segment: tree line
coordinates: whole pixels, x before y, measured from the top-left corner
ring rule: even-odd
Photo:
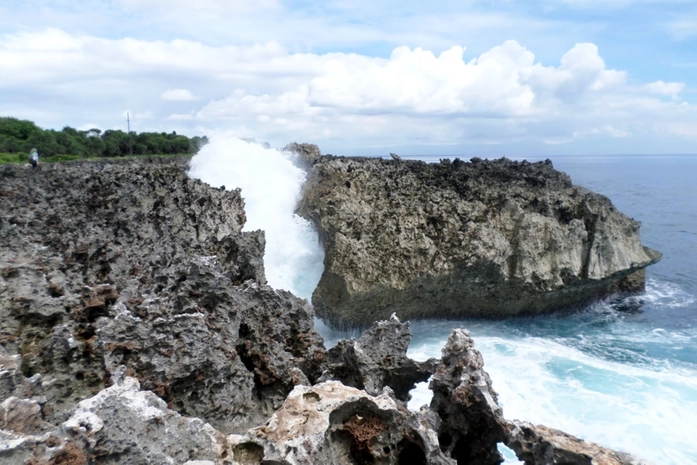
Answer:
[[[139,133],[132,132],[128,133],[120,130],[102,130],[95,128],[84,131],[67,126],[60,131],[40,128],[30,121],[9,117],[0,117],[0,153],[19,154],[27,154],[35,147],[42,157],[52,157],[58,155],[70,155],[84,157],[117,157],[133,155],[154,155],[195,154],[203,146],[208,143],[208,138],[196,136],[192,138],[174,133],[143,132]]]

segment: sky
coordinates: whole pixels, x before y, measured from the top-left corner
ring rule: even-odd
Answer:
[[[0,115],[28,119],[45,128],[127,129],[127,113],[133,131],[175,132],[191,136],[224,134],[266,142],[280,148],[293,141],[319,144],[322,153],[380,155],[395,152],[406,155],[449,155],[506,156],[584,154],[660,154],[697,153],[697,0],[461,0],[457,1],[369,0],[100,0],[0,0]]]

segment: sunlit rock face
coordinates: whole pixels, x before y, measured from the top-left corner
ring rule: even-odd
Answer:
[[[470,162],[444,160],[433,165],[418,161],[323,156],[309,158],[311,167],[298,211],[315,223],[325,248],[325,270],[312,299],[317,313],[337,326],[368,326],[372,321],[388,318],[393,311],[402,319],[462,317],[498,318],[527,314],[538,314],[571,308],[616,292],[636,292],[644,289],[643,268],[660,260],[660,254],[641,245],[638,223],[620,213],[607,198],[572,184],[569,176],[553,169],[551,162],[516,162],[505,159],[490,161],[474,159]]]

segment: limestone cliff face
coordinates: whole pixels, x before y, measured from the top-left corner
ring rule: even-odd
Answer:
[[[484,317],[491,318],[543,313],[572,307],[615,291],[636,291],[643,288],[643,268],[659,260],[660,254],[640,245],[639,223],[619,213],[607,198],[572,184],[569,176],[553,169],[551,162],[528,163],[507,160],[462,162],[445,160],[435,164],[413,161],[323,156],[314,159],[298,212],[315,222],[326,251],[324,273],[312,300],[318,314],[338,326],[365,326],[396,311],[400,318]]]

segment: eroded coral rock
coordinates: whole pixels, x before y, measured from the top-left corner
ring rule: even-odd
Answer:
[[[416,464],[455,465],[455,461],[443,455],[439,448],[437,436],[432,433],[438,421],[436,417],[427,411],[413,413],[407,410],[393,399],[388,393],[372,396],[361,390],[346,386],[336,381],[328,381],[311,387],[298,385],[289,395],[285,403],[273,416],[265,426],[254,429],[242,437],[230,437],[234,460],[238,463],[272,463],[288,465],[312,465],[321,463],[342,464],[372,463],[377,464]]]
[[[80,402],[71,416],[63,425],[63,430],[79,444],[92,462],[100,463],[183,463],[189,460],[217,460],[223,455],[226,445],[224,436],[198,418],[186,418],[167,408],[166,403],[152,392],[140,390],[138,380],[127,377],[93,397]]]
[[[319,147],[317,145],[304,143],[290,143],[283,148],[284,151],[290,152],[296,154],[298,157],[299,165],[305,169],[309,168],[320,160],[321,154]]]
[[[0,322],[0,402],[9,396],[36,399],[47,422],[56,425],[66,420],[76,403],[107,388],[114,368],[124,364],[145,388],[157,394],[180,414],[200,417],[226,433],[241,432],[265,422],[297,383],[317,380],[325,357],[320,336],[313,330],[313,310],[305,301],[266,285],[263,267],[264,235],[261,231],[241,232],[246,219],[241,191],[213,188],[186,175],[187,159],[144,159],[109,163],[87,162],[47,165],[40,172],[10,165],[0,167]]]
[[[561,431],[540,425],[533,425],[529,423],[516,421],[510,423],[507,444],[526,465],[550,465],[554,464],[577,465],[650,465],[650,464],[632,455],[608,449],[591,442],[584,441]]]
[[[372,395],[378,395],[386,385],[393,390],[397,399],[406,402],[410,397],[409,391],[413,389],[416,383],[427,381],[434,371],[437,360],[431,359],[425,362],[416,362],[406,356],[412,334],[409,323],[401,323],[394,314],[389,320],[376,322],[356,340],[343,340],[327,352],[328,369],[321,379],[335,379],[346,385],[362,389]]]
[[[628,278],[659,259],[660,254],[640,245],[639,223],[619,213],[607,198],[572,184],[568,176],[552,168],[551,163],[516,162],[504,159],[493,161],[474,159],[470,162],[444,160],[440,163],[323,156],[313,164],[297,211],[315,223],[325,248],[325,269],[312,300],[319,315],[337,326],[365,327],[396,312],[404,319],[473,316],[495,318],[524,314],[538,314],[573,307],[618,291],[635,292],[644,288],[642,277]]]
[[[43,421],[41,411],[41,405],[36,400],[26,399],[20,399],[11,395],[0,404],[0,429],[7,430],[18,433],[33,434],[39,434],[50,428],[50,425]]]
[[[483,368],[484,363],[481,353],[474,348],[474,343],[467,330],[454,329],[442,351],[442,358],[430,383],[430,388],[433,392],[433,397],[430,407],[442,419],[438,432],[442,448],[461,463],[484,465],[500,463],[502,459],[497,448],[498,443],[504,442],[506,438],[505,421],[489,376]]]
[[[68,420],[58,427],[51,428],[42,436],[26,430],[9,432],[0,430],[0,458],[3,464],[60,464],[83,465],[90,463],[133,464],[149,463],[156,464],[179,464],[200,461],[216,464],[221,463],[229,453],[226,437],[198,418],[186,418],[167,408],[166,403],[152,392],[140,390],[139,382],[135,378],[123,377],[126,368],[122,367],[112,386],[101,391],[95,396],[82,401],[76,406]]]

